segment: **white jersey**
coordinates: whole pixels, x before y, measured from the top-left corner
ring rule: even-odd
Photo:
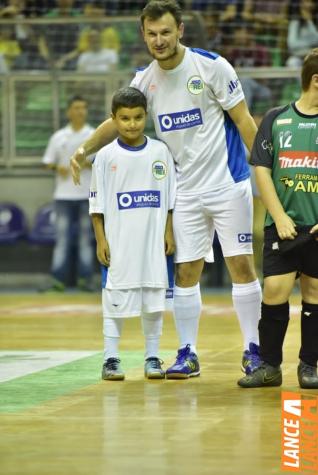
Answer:
[[[184,59],[174,70],[163,70],[155,59],[146,69],[137,72],[131,84],[143,92],[147,98],[149,111],[153,119],[157,136],[169,146],[176,164],[178,194],[196,194],[231,187],[235,183],[250,177],[244,147],[237,128],[226,111],[232,108],[245,98],[241,85],[233,68],[223,57],[198,49],[186,49]]]
[[[101,149],[96,156],[93,165],[89,204],[89,210],[90,214],[96,213],[104,215],[105,234],[110,247],[110,265],[107,272],[106,289],[129,289],[142,287],[167,288],[168,282],[164,235],[168,210],[173,208],[174,204],[176,183],[173,159],[168,149],[164,143],[147,137],[146,143],[139,147],[129,147],[117,139]]]
[[[62,166],[70,168],[70,158],[80,145],[87,140],[94,131],[94,129],[90,125],[86,124],[80,130],[76,131],[69,125],[55,132],[50,139],[43,158],[42,162],[47,165],[53,165]],[[70,171],[67,177],[63,177],[56,173],[55,182],[54,199],[59,200],[79,200],[88,199],[91,174],[91,170],[87,168],[83,168],[81,175],[81,185],[74,185]]]

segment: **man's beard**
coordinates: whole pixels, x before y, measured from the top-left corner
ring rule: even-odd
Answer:
[[[177,56],[178,52],[178,43],[177,43],[174,48],[170,55],[164,58],[160,58],[156,57],[155,53],[151,53],[151,56],[155,59],[156,59],[161,62],[168,61],[172,59],[176,56]]]

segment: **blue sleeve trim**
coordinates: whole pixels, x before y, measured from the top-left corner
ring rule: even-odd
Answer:
[[[216,60],[219,56],[220,55],[214,52],[210,52],[199,48],[190,48],[190,51],[197,53],[205,57],[209,58],[213,60]]]
[[[246,157],[245,149],[241,138],[238,130],[228,113],[224,111],[224,124],[226,136],[226,143],[228,155],[228,164],[229,170],[233,179],[235,183],[242,181],[250,177],[250,171]]]

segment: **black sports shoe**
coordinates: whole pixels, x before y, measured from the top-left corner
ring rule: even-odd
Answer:
[[[263,362],[259,368],[258,368],[250,374],[242,378],[238,381],[238,385],[243,388],[255,388],[259,387],[280,386],[282,383],[282,374],[280,366],[274,367],[268,364]]]
[[[302,361],[300,361],[297,372],[298,376],[299,385],[301,388],[308,389],[318,389],[318,381],[317,368],[318,367],[309,365]]]
[[[120,365],[120,359],[116,358],[109,358],[104,362],[102,370],[102,379],[107,380],[124,380],[125,376],[125,375]]]

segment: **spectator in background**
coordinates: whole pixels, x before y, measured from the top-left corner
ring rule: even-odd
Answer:
[[[74,185],[71,176],[69,162],[69,155],[73,153],[83,141],[89,137],[94,129],[86,122],[87,116],[87,102],[80,96],[74,96],[69,102],[67,110],[68,125],[58,131],[51,137],[42,161],[49,169],[53,169],[56,174],[56,182],[54,196],[56,215],[56,226],[57,236],[54,248],[51,271],[52,281],[49,286],[40,290],[47,290],[64,291],[68,283],[69,273],[72,268],[72,258],[74,254],[74,243],[77,244],[76,263],[77,280],[76,282],[79,289],[88,291],[93,290],[92,281],[94,266],[94,252],[92,242],[93,234],[88,213],[88,201],[91,172],[89,163],[85,169],[80,187]]]
[[[288,26],[287,46],[290,55],[286,63],[287,66],[294,67],[299,67],[302,65],[303,59],[312,48],[318,45],[318,31],[314,16],[316,6],[312,0],[299,0]]]
[[[3,55],[1,53],[0,55],[0,74],[7,74],[8,72],[8,68],[5,60]]]
[[[140,10],[144,7],[147,2],[148,1],[142,0],[117,0],[116,5],[116,14],[119,15],[126,15],[139,14]]]
[[[52,8],[53,0],[26,0],[25,15],[25,16],[30,17],[40,17],[44,15]]]
[[[211,2],[210,0],[193,0],[191,3],[191,10],[205,12],[209,12],[214,11],[218,13],[218,21],[221,22],[233,21],[237,17],[238,9],[238,0],[216,0]]]
[[[79,25],[75,24],[70,24],[66,25],[62,23],[59,24],[52,22],[49,28],[45,26],[40,37],[39,46],[42,57],[47,61],[52,68],[62,68],[67,64],[68,69],[75,69],[76,64],[75,59],[72,63],[69,58],[65,60],[65,56],[76,50],[76,43],[79,32]],[[68,20],[74,18],[80,14],[78,10],[74,8],[74,0],[56,0],[57,7],[49,11],[45,16],[48,19]]]
[[[241,23],[233,27],[233,39],[232,44],[234,45],[228,53],[228,58],[232,65],[236,67],[252,67],[271,66],[271,56],[268,47],[257,42],[253,26],[250,22],[241,22]]]
[[[89,47],[87,51],[80,54],[77,63],[77,69],[81,72],[87,72],[91,73],[98,72],[109,72],[114,69],[118,62],[118,55],[116,50],[104,48],[102,47],[101,38],[101,34],[95,30],[91,30],[88,35],[88,43]]]
[[[25,17],[25,13],[27,6],[25,0],[8,0],[7,5],[0,9],[0,18],[8,18],[17,20],[21,20]],[[28,36],[29,31],[29,27],[22,24],[18,24],[14,26],[15,32],[15,38],[20,42],[25,40]]]
[[[23,43],[23,49],[20,55],[16,59],[14,63],[13,69],[18,70],[26,70],[30,69],[35,70],[47,70],[49,67],[49,62],[45,59],[41,53],[41,34],[40,30],[37,25],[31,28],[28,33],[28,37]]]
[[[286,33],[288,22],[288,0],[244,0],[244,2],[241,15],[243,20],[247,21],[255,25],[255,32],[260,42],[270,47],[273,58],[272,62],[274,66],[282,65],[281,51],[285,49],[286,37]]]
[[[118,62],[118,55],[120,48],[120,39],[118,31],[112,26],[107,26],[103,24],[98,25],[95,21],[95,23],[88,24],[80,31],[74,48],[62,56],[57,63],[57,67],[62,69],[67,65],[74,65],[79,66],[79,56],[85,53],[94,53],[94,55],[89,54],[88,58],[90,58],[89,63],[96,62],[100,63],[101,56],[106,56],[105,51],[102,55],[101,52],[97,55],[95,49],[97,46],[97,41],[96,32],[99,33],[100,41],[100,50],[108,50],[107,57],[107,64],[114,61],[115,54],[116,56],[116,62]],[[91,19],[99,19],[105,17],[105,9],[103,1],[97,0],[92,0],[83,6],[83,13],[85,18],[85,22]],[[94,30],[95,39],[91,39],[90,34]],[[87,63],[87,54],[84,57],[84,62]],[[114,53],[109,54],[110,50]]]
[[[7,47],[11,53],[11,57],[8,61],[11,69],[47,69],[47,62],[41,57],[39,49],[39,39],[36,33],[36,27],[29,25],[18,23],[15,25],[9,25],[5,28],[11,28],[12,38],[9,46],[7,45],[3,53],[7,54]],[[8,0],[7,5],[0,10],[0,18],[9,18],[15,20],[23,20],[26,16],[28,11],[29,5],[25,0]]]
[[[217,18],[217,14],[213,11],[209,11],[204,15],[204,19],[206,36],[206,47],[208,51],[212,51],[220,53],[223,49],[222,32]]]
[[[230,63],[236,68],[242,67],[251,68],[271,65],[271,56],[267,47],[258,43],[255,38],[253,25],[247,22],[244,22],[234,27],[233,38],[233,43],[235,46],[229,50],[227,56]],[[257,81],[250,77],[240,77],[240,79],[248,106],[253,114],[259,102],[264,103],[263,110],[267,110],[270,106],[272,95],[269,87],[260,80]]]
[[[226,56],[228,48],[233,46],[231,35],[235,26],[241,22],[240,14],[241,8],[239,0],[220,0],[212,2],[206,1],[192,1],[192,9],[201,11],[203,14],[206,27],[207,43],[207,49],[211,51],[216,51]]]
[[[21,53],[21,49],[18,41],[15,36],[15,31],[13,25],[1,25],[0,32],[0,54],[2,54],[5,60],[7,68],[10,70],[16,59]],[[4,18],[11,18],[11,14],[7,14],[1,17]]]
[[[119,53],[121,44],[120,43],[120,39],[118,31],[113,26],[109,26],[101,25],[100,27],[95,23],[90,26],[90,24],[81,31],[77,47],[80,53],[87,51],[89,48],[89,39],[88,37],[91,29],[98,30],[100,31],[101,41],[101,47],[107,49],[114,50]],[[105,8],[105,2],[101,0],[92,0],[87,2],[83,9],[83,13],[86,19],[89,21],[89,19],[99,19],[105,17],[108,12]]]

